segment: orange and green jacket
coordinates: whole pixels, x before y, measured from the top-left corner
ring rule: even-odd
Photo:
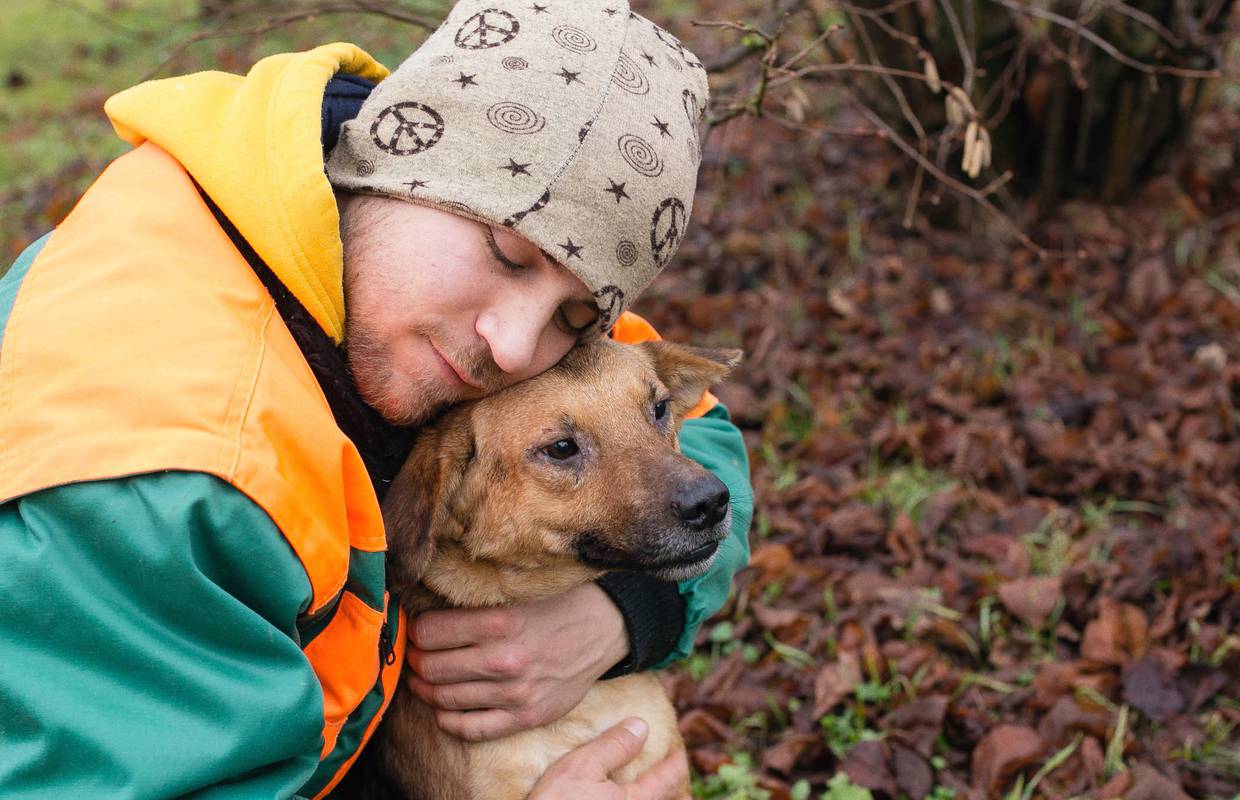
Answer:
[[[324,86],[336,71],[381,81],[387,70],[350,44],[264,59],[245,77],[211,72],[143,84],[109,99],[106,109],[117,131],[135,148],[108,167],[57,230],[32,245],[0,280],[0,596],[0,797],[321,797],[340,779],[374,729],[396,684],[404,643],[399,607],[384,591],[384,533],[375,491],[356,447],[338,427],[314,375],[266,289],[202,198],[208,196],[329,337],[340,342],[344,314],[337,210],[323,171],[319,118]],[[752,506],[743,445],[720,405],[686,424],[681,446],[730,485],[735,525],[711,573],[679,586],[686,608],[686,628],[669,660],[687,654],[698,626],[725,601],[732,575],[747,559],[746,533]],[[630,317],[618,338],[654,335]]]

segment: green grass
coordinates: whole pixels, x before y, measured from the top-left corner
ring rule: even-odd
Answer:
[[[332,41],[354,41],[388,66],[394,66],[424,38],[422,30],[373,15],[339,14],[302,21],[262,34],[245,33],[195,42],[167,64],[163,64],[182,42],[210,26],[196,16],[196,0],[7,0],[0,4],[0,253],[6,260],[26,241],[57,222],[56,217],[82,192],[106,162],[124,152],[127,146],[116,137],[101,108],[106,97],[145,79],[210,69],[245,72],[253,62],[273,53],[304,49]],[[437,18],[450,3],[445,0],[405,0],[402,6]],[[61,186],[68,196],[51,203],[38,186]],[[289,14],[302,4],[295,1],[263,8]],[[254,16],[236,26],[250,31],[267,17]]]

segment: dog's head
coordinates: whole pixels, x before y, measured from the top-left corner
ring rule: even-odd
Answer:
[[[632,346],[601,339],[578,346],[553,369],[483,400],[458,406],[422,433],[384,502],[391,571],[398,582],[419,579],[457,604],[494,601],[467,585],[480,574],[499,584],[506,600],[547,595],[611,569],[643,570],[668,579],[683,579],[706,571],[730,525],[728,490],[721,481],[678,451],[677,427],[708,386],[724,377],[740,358],[740,351],[691,348],[660,342]]]

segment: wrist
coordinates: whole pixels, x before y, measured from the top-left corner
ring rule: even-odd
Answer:
[[[595,660],[598,678],[606,673],[615,665],[627,659],[630,653],[630,640],[624,617],[619,607],[608,593],[595,583],[588,583],[585,587],[591,602],[597,607],[598,613],[592,618],[597,619],[602,635],[597,651],[598,656]]]

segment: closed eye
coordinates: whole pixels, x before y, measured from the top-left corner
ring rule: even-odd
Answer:
[[[494,237],[494,233],[490,227],[486,226],[484,229],[486,241],[489,249],[496,260],[511,271],[523,271],[527,269],[524,265],[514,262],[505,255],[499,247]]]

